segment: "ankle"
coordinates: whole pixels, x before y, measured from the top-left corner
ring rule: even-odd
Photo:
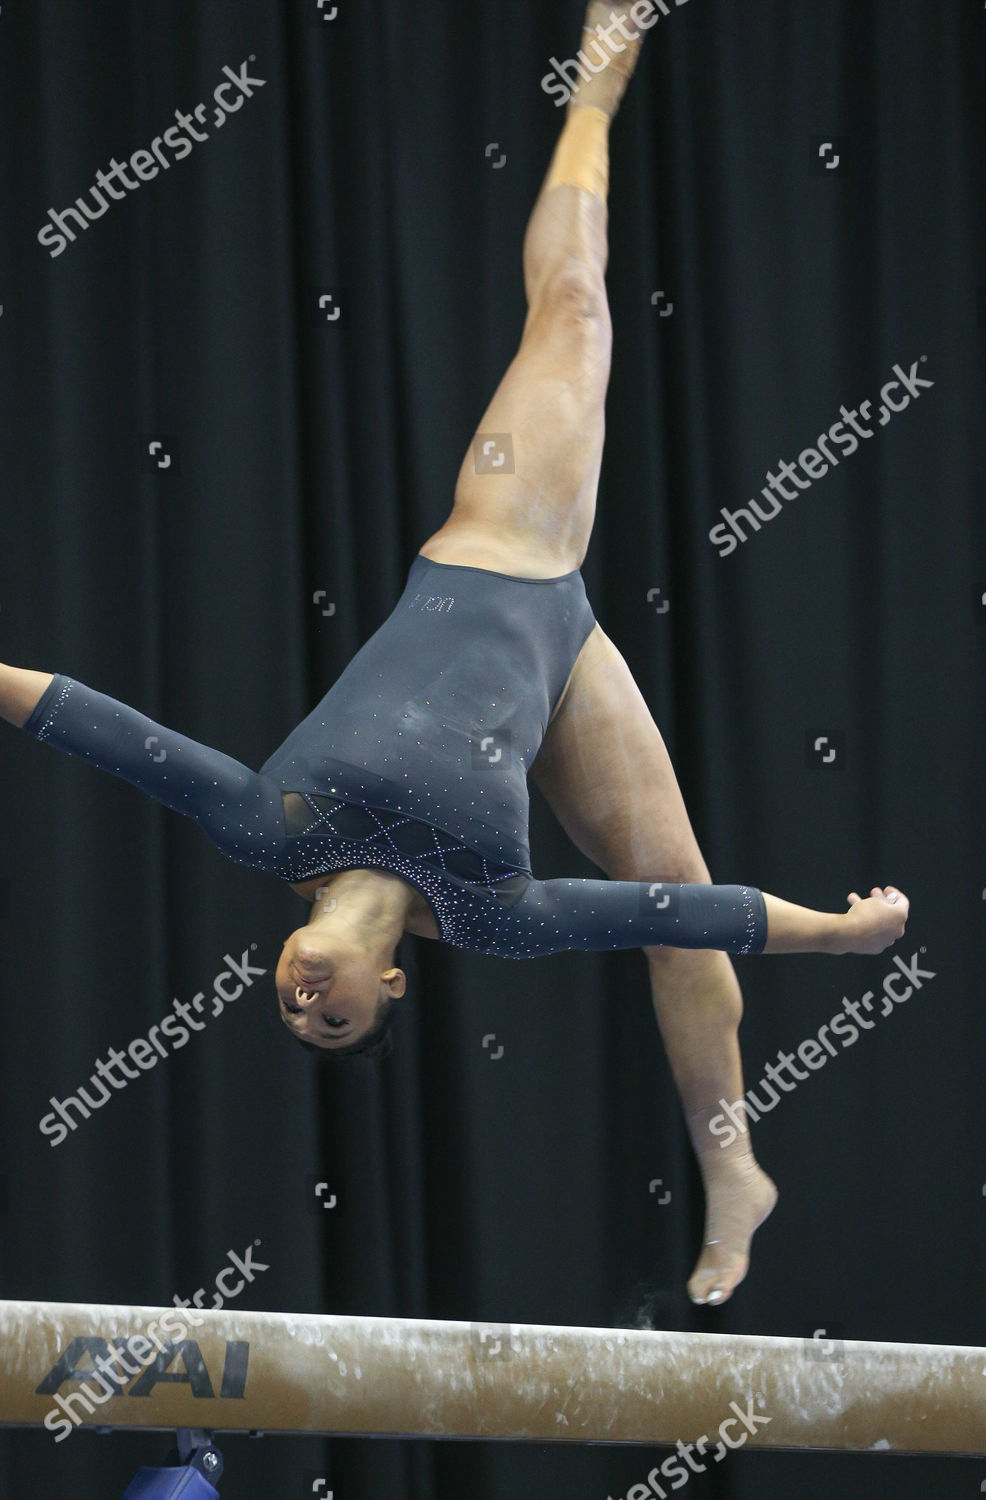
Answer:
[[[595,104],[584,103],[573,113],[571,108],[551,163],[545,185],[545,192],[561,184],[583,189],[605,202],[608,194],[609,178],[609,116]]]

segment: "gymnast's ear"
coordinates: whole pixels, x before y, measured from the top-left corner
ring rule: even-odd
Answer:
[[[394,966],[385,971],[381,976],[380,997],[381,1001],[400,998],[404,995],[406,988],[406,976],[400,968]]]

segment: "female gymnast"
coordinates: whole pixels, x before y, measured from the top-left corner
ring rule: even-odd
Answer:
[[[602,455],[612,333],[606,295],[608,131],[640,52],[639,5],[592,3],[582,50],[592,76],[576,92],[524,242],[524,271],[529,310],[520,345],[461,470],[450,516],[414,558],[398,605],[309,716],[256,773],[66,676],[0,666],[0,716],[32,735],[117,775],[197,822],[226,856],[288,881],[313,906],[308,922],[287,938],[274,973],[282,1020],[300,1040],[340,1056],[378,1047],[406,977],[393,961],[404,933],[514,959],[575,949],[644,948],[658,1018],[707,1190],[706,1238],[688,1290],[696,1303],[722,1303],[747,1272],[751,1235],[775,1205],[776,1189],[757,1164],[745,1130],[726,1148],[707,1128],[721,1101],[745,1097],[737,1036],[742,998],[729,953],[880,953],[904,932],[909,902],[894,886],[850,895],[843,914],[815,912],[749,887],[713,885],[689,821],[666,747],[622,656],[592,616],[580,571],[590,538]],[[606,880],[535,880],[528,845],[528,772],[574,842],[605,874]]]

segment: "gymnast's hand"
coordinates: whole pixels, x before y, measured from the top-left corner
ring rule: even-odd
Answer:
[[[878,954],[896,942],[904,933],[909,911],[909,899],[895,887],[889,886],[883,888],[873,887],[869,897],[864,899],[855,890],[848,895],[850,909],[841,919],[843,926],[839,936],[840,951],[847,953]]]

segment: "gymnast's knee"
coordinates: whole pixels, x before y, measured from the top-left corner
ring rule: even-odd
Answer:
[[[535,324],[545,318],[592,329],[596,335],[608,339],[612,336],[610,315],[604,272],[601,266],[579,258],[567,256],[548,269],[542,277],[532,303],[532,316]]]
[[[669,969],[718,971],[722,981],[738,991],[739,987],[731,957],[725,951],[706,949],[685,949],[662,945],[658,946],[646,946],[641,949],[653,973],[658,974],[666,973]]]
[[[652,968],[665,969],[671,965],[692,967],[703,962],[702,955],[706,964],[713,958],[725,961],[724,967],[732,971],[732,965],[728,955],[717,950],[702,950],[682,949],[660,944],[660,946],[645,946],[642,950]],[[690,884],[709,885],[713,883],[710,872],[704,861],[697,855],[694,860],[683,859],[662,873],[661,879],[663,884]],[[627,880],[646,881],[651,878],[648,870],[638,871],[632,874],[620,873],[616,878]]]

